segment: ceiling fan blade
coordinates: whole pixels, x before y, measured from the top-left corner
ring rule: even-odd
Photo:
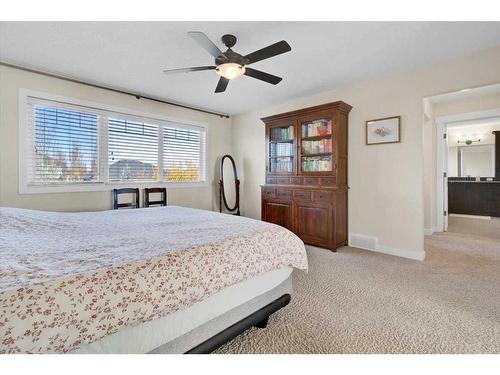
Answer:
[[[188,32],[188,35],[193,39],[203,48],[208,52],[214,57],[216,57],[222,54],[222,52],[206,35],[202,32]]]
[[[216,88],[215,93],[217,93],[224,92],[226,89],[229,82],[229,79],[228,79],[224,77],[220,77],[219,81]]]
[[[276,56],[277,55],[291,51],[291,47],[286,41],[282,40],[283,41],[278,42],[266,47],[249,54],[244,57],[249,60],[248,64],[251,64],[261,60]]]
[[[167,74],[176,73],[183,73],[198,71],[210,70],[214,70],[217,68],[214,66],[203,66],[199,67],[194,67],[186,68],[172,69],[164,70],[163,72]]]
[[[247,67],[245,67],[246,70],[244,74],[250,77],[261,80],[274,85],[278,84],[282,79],[283,78],[273,75],[257,70]]]

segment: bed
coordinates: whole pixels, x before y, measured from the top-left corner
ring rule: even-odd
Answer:
[[[279,226],[247,218],[182,207],[164,207],[96,212],[60,213],[0,207],[0,353],[162,353],[209,352],[252,325],[264,326],[269,315],[288,303],[291,292],[291,272],[293,268],[307,270],[307,259],[303,242],[291,232]]]

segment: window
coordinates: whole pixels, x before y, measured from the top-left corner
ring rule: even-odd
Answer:
[[[202,181],[205,179],[204,170],[205,172],[203,155],[205,154],[205,132],[194,129],[187,129],[171,127],[165,127],[163,131],[163,164],[164,162],[163,174],[166,181],[181,182],[191,181],[189,182]]]
[[[29,184],[36,185],[90,183],[99,181],[98,170],[98,137],[97,133],[98,125],[98,117],[94,114],[66,108],[53,103],[38,102],[31,100],[27,103],[32,127],[28,138],[32,144],[28,158],[29,178]]]
[[[158,181],[158,126],[144,123],[115,119],[111,117],[108,121],[108,147],[109,181]]]
[[[148,116],[125,110],[106,107],[93,103],[86,103],[75,100],[21,90],[20,95],[20,113],[25,112],[20,117],[20,158],[19,163],[20,193],[71,191],[88,191],[107,190],[115,186],[130,183],[137,187],[142,183],[148,186],[167,185],[206,184],[206,127],[197,125],[175,122],[155,116]]]

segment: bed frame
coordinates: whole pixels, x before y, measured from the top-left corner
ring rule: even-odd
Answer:
[[[222,346],[253,326],[260,328],[267,328],[268,317],[285,306],[290,302],[291,298],[290,294],[284,294],[279,298],[229,327],[202,343],[185,353],[188,354],[207,354],[212,352]]]

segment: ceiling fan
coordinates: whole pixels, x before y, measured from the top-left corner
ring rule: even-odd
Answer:
[[[227,48],[227,51],[223,52],[202,32],[188,32],[188,35],[215,58],[215,65],[165,70],[163,72],[168,74],[172,73],[187,72],[210,70],[215,70],[220,78],[214,93],[219,93],[225,91],[230,80],[238,77],[244,75],[267,82],[274,85],[278,84],[283,78],[248,67],[247,65],[291,51],[290,45],[284,40],[273,44],[244,56],[234,52],[231,48],[236,44],[237,38],[233,35],[227,34],[222,36],[222,41]]]

